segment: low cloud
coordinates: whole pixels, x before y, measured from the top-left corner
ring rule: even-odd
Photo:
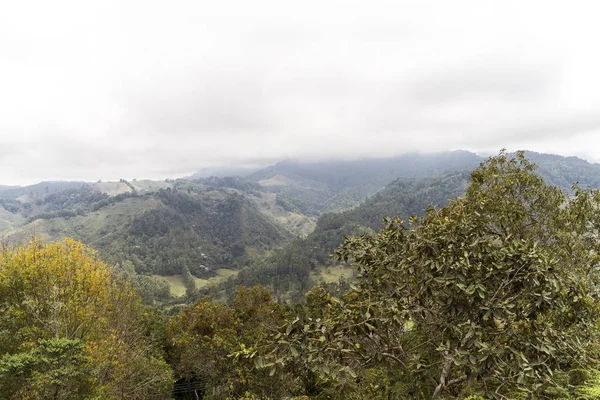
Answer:
[[[462,148],[482,152],[522,148],[600,159],[600,58],[592,50],[600,29],[594,22],[596,5],[581,13],[543,2],[451,2],[394,2],[382,0],[367,4],[307,1],[292,10],[278,2],[262,0],[251,4],[239,1],[201,5],[187,0],[166,7],[163,3],[106,1],[92,6],[59,1],[49,6],[39,1],[39,15],[19,2],[11,3],[0,16],[0,144],[0,184],[25,183],[51,179],[75,179],[164,178],[184,175],[199,169],[231,165],[264,165],[286,158],[319,159],[388,156],[410,151],[436,151]]]

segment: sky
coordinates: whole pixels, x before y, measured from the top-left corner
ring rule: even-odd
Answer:
[[[463,149],[491,155],[504,147],[579,156],[593,162],[600,161],[600,55],[598,48],[600,4],[594,1],[384,1],[375,0],[231,1],[160,1],[106,0],[100,1],[0,1],[0,184],[28,184],[44,180],[105,180],[180,177],[205,167],[268,165],[283,159],[313,160],[339,158],[387,157],[413,151],[430,152]]]

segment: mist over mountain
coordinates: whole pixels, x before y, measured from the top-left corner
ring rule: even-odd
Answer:
[[[251,174],[248,178],[257,181],[267,190],[276,194],[282,205],[309,215],[318,215],[327,211],[340,211],[357,205],[368,196],[378,191],[394,180],[400,177],[420,177],[433,175],[450,170],[474,169],[483,159],[473,153],[465,151],[454,151],[445,153],[425,154],[412,153],[390,158],[313,162],[285,161]]]
[[[239,167],[233,166],[229,167],[203,168],[189,176],[185,177],[185,179],[192,179],[190,180],[212,177],[229,177],[233,176],[246,177],[260,170],[260,167],[255,167],[241,166]]]

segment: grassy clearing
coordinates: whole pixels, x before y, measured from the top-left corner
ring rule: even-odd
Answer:
[[[278,174],[268,179],[265,179],[258,182],[261,186],[267,187],[274,186],[286,186],[297,185],[296,181],[290,178],[283,175]]]
[[[138,180],[128,182],[139,192],[151,192],[156,191],[160,189],[165,189],[173,186],[174,184],[163,181],[154,181],[146,179]]]
[[[181,297],[185,295],[186,290],[184,284],[183,275],[174,275],[170,276],[152,275],[156,278],[165,280],[169,285],[171,297]]]
[[[216,276],[206,279],[195,278],[196,282],[196,287],[200,289],[211,285],[217,284],[228,279],[230,277],[236,277],[239,271],[237,270],[226,269],[222,268],[216,270]]]
[[[194,278],[196,282],[196,287],[199,289],[206,287],[210,285],[214,285],[226,280],[230,277],[235,277],[240,271],[228,269],[216,269],[216,276],[206,279]],[[182,274],[169,276],[161,275],[152,275],[156,278],[165,280],[169,284],[171,295],[174,297],[180,297],[184,296],[186,291]]]
[[[15,214],[11,213],[2,207],[0,205],[0,232],[19,226],[25,222],[25,218],[19,214]]]
[[[110,196],[115,196],[119,194],[126,193],[131,193],[131,188],[127,184],[120,182],[98,182],[96,183],[90,183],[89,186],[94,190],[100,191],[100,192],[108,194]]]
[[[316,283],[337,283],[342,277],[346,280],[352,280],[355,275],[355,271],[352,267],[341,265],[335,265],[337,266],[324,267],[320,267],[310,273],[310,278]]]
[[[314,229],[316,225],[316,218],[303,215],[287,211],[277,204],[276,195],[275,193],[261,193],[260,196],[251,196],[255,203],[263,213],[269,215],[291,232],[296,235],[305,236],[311,233]]]
[[[33,235],[45,241],[51,242],[61,240],[65,237],[70,237],[83,242],[93,247],[96,240],[116,231],[126,224],[129,218],[139,215],[148,210],[161,206],[160,201],[153,198],[135,197],[137,198],[129,198],[102,208],[85,216],[79,216],[67,218],[57,218],[44,220],[40,219],[22,226],[17,226],[4,232],[4,236],[9,244],[19,244],[28,242]]]

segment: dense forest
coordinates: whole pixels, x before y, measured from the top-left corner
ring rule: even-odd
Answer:
[[[313,232],[297,236],[260,202],[273,201],[257,180],[237,178],[212,178],[166,182],[160,187],[134,182],[120,182],[119,193],[108,194],[83,183],[62,185],[60,190],[24,191],[9,187],[2,209],[20,217],[10,221],[26,225],[61,221],[53,235],[75,230],[90,243],[50,236],[21,245],[5,243],[0,254],[0,399],[471,399],[600,399],[600,275],[597,270],[600,260],[600,195],[590,174],[596,166],[558,157],[502,152],[476,167],[393,179],[354,208],[320,213]],[[200,290],[194,283],[198,276],[210,275],[221,262],[239,270],[237,276]],[[174,299],[155,272],[181,274],[187,286],[187,296]],[[349,279],[318,281],[319,273],[340,266],[353,272]],[[564,188],[568,179],[581,183]],[[79,209],[74,215],[54,214]],[[529,159],[544,163],[538,169]]]

